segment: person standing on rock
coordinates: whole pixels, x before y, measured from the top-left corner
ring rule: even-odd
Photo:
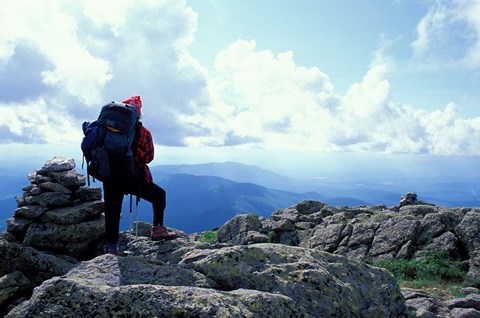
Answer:
[[[154,156],[154,147],[152,135],[148,129],[142,125],[142,121],[138,120],[136,127],[135,139],[133,144],[134,162],[136,167],[134,176],[127,173],[123,163],[110,160],[111,177],[103,182],[105,206],[105,227],[108,244],[109,253],[118,255],[119,224],[123,198],[124,194],[131,194],[136,195],[152,204],[153,212],[153,226],[151,232],[151,236],[152,240],[158,240],[171,239],[176,237],[176,233],[168,231],[163,225],[164,217],[164,212],[166,205],[166,194],[165,190],[153,182],[151,173],[147,164],[153,160]],[[123,101],[124,104],[129,104],[135,108],[140,119],[142,114],[142,102],[140,96],[133,96]]]

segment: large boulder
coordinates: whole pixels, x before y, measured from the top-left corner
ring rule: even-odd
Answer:
[[[467,280],[471,286],[479,287],[480,289],[480,249],[470,252],[469,270],[467,274]]]
[[[85,202],[79,205],[72,207],[64,207],[49,211],[42,215],[41,221],[45,223],[51,222],[57,224],[76,224],[91,220],[97,218],[104,210],[104,205],[103,201],[94,201],[92,202]]]
[[[23,241],[25,245],[34,247],[38,249],[51,251],[61,254],[66,254],[81,259],[85,258],[85,254],[92,253],[93,249],[96,244],[104,235],[104,218],[103,215],[92,220],[74,224],[57,224],[49,222],[45,223],[35,223],[29,226]]]
[[[21,296],[30,289],[31,285],[29,279],[19,271],[15,271],[0,278],[0,314],[1,316],[5,315],[6,311],[8,310],[8,306],[12,301]]]
[[[451,210],[443,211],[438,213],[434,213],[426,214],[425,216],[421,221],[420,229],[417,241],[420,244],[424,244],[433,239],[438,237],[447,232],[454,232],[456,227],[460,221],[461,214],[455,212]]]
[[[311,249],[274,244],[253,244],[255,245],[226,247],[218,250],[195,250],[185,255],[181,263],[186,265],[202,273],[216,282],[225,290],[247,289],[282,295],[294,300],[300,311],[318,318],[319,314],[323,317],[402,317],[405,313],[403,298],[393,276],[384,270],[349,260],[347,258]]]
[[[170,265],[156,260],[132,256],[123,258],[110,255],[104,255],[83,263],[64,276],[52,278],[36,288],[31,299],[14,308],[6,317],[48,316],[53,317],[133,317],[137,316],[148,317],[160,316],[165,317],[320,317],[401,317],[407,317],[402,295],[392,276],[384,270],[353,262],[349,262],[346,258],[312,250],[275,244],[256,244],[258,245],[226,247],[218,249],[194,249],[184,255],[179,265]]]
[[[460,239],[462,241],[469,252],[472,252],[480,249],[480,210],[474,209],[466,214],[460,223],[456,228],[456,232]]]
[[[382,223],[375,234],[370,251],[371,256],[374,258],[383,258],[387,256],[390,257],[395,257],[400,250],[410,242],[414,241],[416,238],[420,224],[419,220],[412,216],[407,215],[389,219]]]
[[[0,239],[0,277],[18,271],[27,277],[34,284],[38,284],[43,281],[52,277],[62,275],[66,273],[76,265],[78,261],[74,259],[57,256],[41,252],[31,247],[28,247],[21,244],[8,242]]]
[[[47,161],[44,165],[41,170],[42,174],[44,174],[50,172],[59,172],[71,170],[75,169],[76,165],[74,160],[72,159],[66,159],[60,156],[56,156],[51,159]]]
[[[262,228],[262,224],[258,216],[254,214],[241,214],[243,215],[238,215],[230,220],[221,227],[218,231],[218,236],[217,240],[221,243],[226,242],[239,245],[252,243],[267,242],[268,238],[266,235],[261,235],[258,231]]]
[[[346,227],[346,224],[339,223],[341,224],[330,224],[320,225],[316,227],[312,237],[308,239],[308,247],[317,248],[323,251],[331,252],[336,251],[342,239],[345,235],[343,234]]]
[[[320,202],[311,200],[307,200],[299,203],[299,204],[289,207],[285,209],[278,210],[272,213],[271,219],[275,221],[286,219],[291,221],[295,223],[304,221],[308,222],[312,219],[312,215],[315,215],[314,219],[321,223],[322,216],[321,211],[327,204]]]
[[[281,295],[239,290],[232,292],[226,292],[196,287],[152,285],[131,285],[119,287],[100,286],[93,284],[86,285],[82,282],[65,278],[54,278],[37,289],[31,299],[14,308],[6,317],[150,317],[183,317],[187,318],[236,317],[266,318],[271,317],[287,318],[296,317],[314,317],[298,311],[295,307],[295,303],[290,299]]]

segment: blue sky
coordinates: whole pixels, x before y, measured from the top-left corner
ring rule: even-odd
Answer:
[[[144,124],[151,129],[158,149],[157,163],[176,163],[233,160],[256,163],[267,153],[284,155],[323,153],[361,153],[403,155],[480,156],[480,0],[384,0],[349,1],[305,0],[300,1],[282,0],[186,0],[115,1],[3,0],[1,26],[0,38],[0,162],[33,158],[42,159],[53,154],[78,157],[82,121],[96,118],[100,106],[111,100],[121,100],[132,95],[141,95],[144,102]]]
[[[456,8],[447,1],[440,2],[434,1],[349,1],[345,0],[333,1],[213,1],[189,0],[188,4],[199,14],[198,21],[199,25],[191,51],[213,74],[216,55],[235,39],[256,40],[257,50],[271,50],[274,54],[292,50],[297,66],[316,67],[328,75],[338,94],[345,94],[351,85],[361,80],[372,66],[381,64],[389,67],[388,79],[392,86],[391,93],[398,103],[415,105],[428,110],[443,109],[448,102],[456,102],[460,115],[476,117],[479,113],[480,95],[478,91],[480,79],[477,65],[458,66],[468,50],[473,49],[474,38],[478,37],[477,30],[461,21],[455,22],[444,21],[443,34],[437,34],[435,30],[431,30],[431,44],[424,56],[415,52],[414,43],[419,40],[419,25],[435,12],[449,9],[453,12]],[[471,1],[472,9],[476,2]]]

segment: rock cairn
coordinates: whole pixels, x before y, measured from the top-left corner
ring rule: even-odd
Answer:
[[[8,241],[22,243],[27,246],[33,247],[39,250],[43,250],[71,256],[80,259],[88,257],[88,253],[104,234],[104,217],[102,213],[104,209],[101,188],[85,187],[85,176],[77,173],[75,169],[75,160],[61,157],[55,157],[45,163],[43,167],[28,174],[30,184],[23,188],[23,195],[16,197],[18,207],[14,212],[13,217],[7,220],[7,233],[3,235]]]
[[[399,203],[399,207],[400,207],[415,203],[417,200],[417,194],[414,192],[408,192],[408,193],[404,195],[401,199]]]

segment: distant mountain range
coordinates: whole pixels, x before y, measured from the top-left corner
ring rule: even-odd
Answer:
[[[183,174],[198,176],[215,176],[239,183],[251,183],[267,188],[296,193],[315,193],[329,204],[336,206],[340,205],[383,204],[390,206],[398,204],[403,194],[412,191],[417,192],[420,200],[428,200],[436,205],[457,206],[478,206],[480,202],[475,192],[480,192],[480,179],[472,175],[468,177],[429,178],[427,173],[411,175],[398,174],[390,176],[375,175],[371,172],[358,171],[350,174],[337,177],[321,178],[315,176],[300,178],[289,177],[266,170],[254,165],[248,165],[232,162],[210,163],[192,165],[166,165],[156,166],[151,169],[154,175],[161,178],[162,175]]]
[[[237,214],[248,213],[254,213],[268,218],[274,210],[286,207],[305,199],[322,200],[322,196],[316,193],[296,193],[271,189],[251,183],[240,183],[214,176],[197,176],[186,174],[161,174],[155,173],[155,178],[158,182],[167,192],[167,208],[165,216],[166,225],[181,229],[187,232],[196,232],[211,229],[222,225]],[[151,212],[151,207],[146,210]],[[147,220],[151,219],[150,215]]]
[[[177,174],[187,174],[195,176],[207,176],[218,177],[240,183],[248,183],[255,184],[274,189],[288,189],[290,192],[297,188],[304,191],[307,189],[302,183],[294,179],[266,170],[254,165],[246,165],[234,162],[226,162],[224,163],[210,163],[191,165],[163,165],[151,167],[151,170],[154,175]]]
[[[333,206],[352,206],[384,204],[388,206],[396,205],[403,194],[409,191],[416,191],[420,199],[438,205],[455,206],[480,206],[475,193],[478,189],[478,181],[473,180],[461,181],[456,180],[437,182],[422,181],[417,178],[413,180],[401,179],[385,182],[364,176],[360,173],[349,178],[334,179],[310,178],[292,178],[263,169],[257,166],[230,162],[192,165],[164,165],[152,167],[152,173],[157,183],[167,191],[167,209],[165,215],[165,224],[189,233],[212,229],[220,226],[237,214],[252,213],[267,217],[274,211],[308,199],[321,201]],[[5,220],[13,215],[16,204],[14,197],[22,194],[21,188],[29,183],[26,176],[15,176],[9,175],[0,177],[0,231],[5,227]],[[152,214],[150,204],[141,200],[139,207],[139,220],[152,222]],[[125,196],[121,226],[122,231],[128,229],[130,221],[128,196]],[[93,186],[101,186],[101,182],[91,184]],[[135,206],[131,215],[135,219]]]

